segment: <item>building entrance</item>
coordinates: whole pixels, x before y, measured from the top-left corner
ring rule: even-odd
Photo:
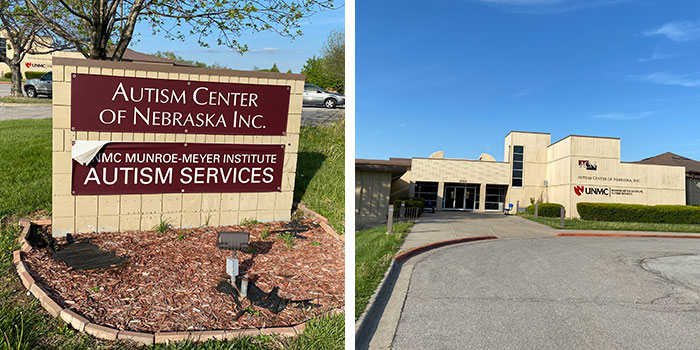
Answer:
[[[480,186],[475,184],[462,184],[446,183],[444,187],[444,196],[443,209],[448,210],[474,210],[478,209],[479,203],[479,195]]]

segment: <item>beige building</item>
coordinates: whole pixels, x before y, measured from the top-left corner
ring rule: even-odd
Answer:
[[[505,136],[503,161],[496,161],[492,155],[482,154],[478,160],[452,159],[445,158],[443,152],[436,152],[427,158],[412,158],[399,178],[392,174],[394,180],[403,179],[408,185],[408,196],[422,197],[441,210],[501,211],[508,208],[510,204],[523,210],[534,201],[557,203],[565,206],[568,217],[578,217],[576,203],[584,202],[622,203],[655,205],[662,204],[686,204],[686,172],[683,166],[620,162],[620,138],[612,138],[571,135],[552,143],[550,133],[540,133],[514,131]],[[369,174],[362,166],[370,161],[378,165],[390,166],[391,161],[358,160],[356,167],[356,220],[368,215],[379,217],[385,216],[386,210],[381,203],[386,194],[398,189],[393,181],[387,190],[387,175],[382,175],[379,168],[370,176],[375,180],[366,180]],[[381,193],[373,196],[370,205],[366,198],[366,193]],[[381,187],[374,187],[374,183],[380,183]]]
[[[83,58],[85,57],[79,52],[64,51],[59,51],[48,54],[41,54],[37,55],[31,54],[26,55],[20,65],[20,69],[23,80],[25,77],[24,73],[28,71],[37,72],[47,72],[52,70],[52,57]],[[5,33],[0,32],[0,52],[4,52],[9,58],[14,54],[13,49],[6,37],[7,37]],[[3,62],[0,62],[0,76],[4,76],[4,74],[10,72],[10,67]]]
[[[645,164],[670,165],[677,166],[681,166],[685,168],[686,180],[686,205],[700,205],[700,162],[694,160],[686,157],[669,152],[667,152],[653,157],[643,159],[636,163]]]

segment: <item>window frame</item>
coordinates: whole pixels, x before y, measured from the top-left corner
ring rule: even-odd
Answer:
[[[512,148],[512,153],[511,157],[512,161],[511,178],[511,186],[515,188],[523,188],[524,162],[524,145],[514,145]],[[518,178],[516,175],[516,171],[520,172],[520,176]],[[516,155],[520,158],[520,160],[516,160]],[[519,148],[521,152],[515,151]]]

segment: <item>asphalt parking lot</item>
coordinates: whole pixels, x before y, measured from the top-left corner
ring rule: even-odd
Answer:
[[[548,237],[486,241],[440,248],[415,258],[409,285],[391,346],[394,349],[697,349],[700,342],[700,288],[700,239],[565,237]]]
[[[4,120],[19,119],[34,119],[51,118],[52,114],[52,109],[51,105],[45,105],[18,106],[4,106],[0,105],[0,121]],[[305,126],[324,125],[332,123],[338,120],[344,119],[345,115],[345,111],[344,107],[340,107],[333,109],[329,109],[322,107],[312,107],[308,106],[302,108],[302,119],[301,124]],[[10,93],[10,84],[0,84],[0,96],[8,96]]]

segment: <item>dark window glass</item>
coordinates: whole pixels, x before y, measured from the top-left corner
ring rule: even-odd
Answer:
[[[524,151],[524,146],[514,146],[514,153],[521,153],[521,155]]]
[[[513,176],[511,177],[516,178],[522,178],[522,170],[515,170],[514,168],[513,172]]]
[[[428,201],[432,201],[431,205],[435,206],[437,201],[437,195],[438,183],[434,182],[417,182],[415,186],[414,195],[416,197],[422,198]]]
[[[522,162],[523,160],[523,154],[514,153],[513,157],[514,161],[518,161]]]
[[[521,162],[514,162],[513,167],[513,169],[520,170],[524,169],[523,168],[523,163]]]
[[[513,179],[512,184],[513,187],[522,187],[522,179]]]

